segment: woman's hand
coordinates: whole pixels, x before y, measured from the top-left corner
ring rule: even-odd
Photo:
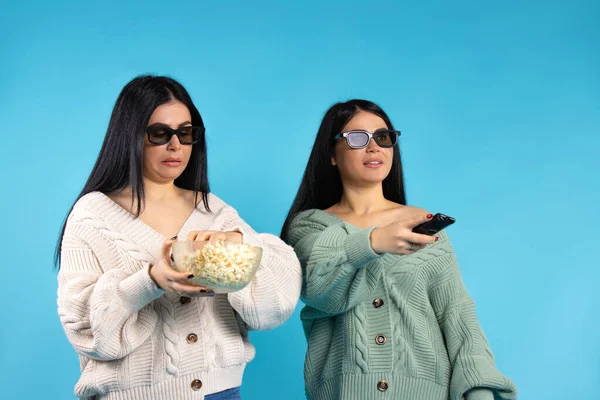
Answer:
[[[412,229],[416,226],[431,219],[433,215],[420,211],[418,214],[402,218],[385,226],[374,229],[371,234],[371,248],[377,253],[389,253],[401,255],[406,255],[411,254],[438,240],[439,238],[412,232]]]
[[[199,286],[193,286],[186,283],[188,279],[193,278],[192,272],[178,272],[171,267],[170,258],[170,252],[173,242],[177,239],[176,237],[169,240],[164,241],[161,248],[161,257],[157,263],[150,268],[149,273],[151,278],[159,287],[168,292],[180,294],[180,296],[195,297],[214,296],[214,292],[203,287]]]
[[[218,240],[241,244],[243,239],[242,233],[238,231],[230,231],[226,232],[218,231],[193,231],[188,234],[188,240],[199,241],[218,241]]]

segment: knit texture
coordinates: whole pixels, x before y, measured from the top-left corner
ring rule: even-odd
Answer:
[[[308,345],[305,367],[306,394],[309,400],[352,399],[470,400],[499,399],[513,400],[517,398],[517,390],[514,384],[496,369],[493,356],[485,336],[477,320],[474,305],[463,284],[456,258],[446,232],[440,232],[436,243],[407,256],[374,254],[370,242],[370,229],[361,229],[321,210],[310,210],[296,215],[288,231],[289,242],[294,248],[302,264],[303,282],[301,298],[306,305],[300,313]]]
[[[301,289],[301,269],[293,250],[274,235],[256,233],[239,217],[236,211],[214,195],[209,195],[210,214],[201,203],[192,213],[178,233],[183,239],[192,230],[242,231],[244,242],[262,246],[263,257],[252,282],[242,290],[228,294],[219,294],[212,298],[192,298],[189,302],[156,286],[150,278],[148,269],[159,257],[161,244],[165,238],[101,193],[95,192],[82,197],[76,204],[67,221],[61,252],[61,267],[58,276],[58,313],[67,336],[79,355],[82,374],[74,390],[79,399],[147,400],[152,399],[202,399],[204,395],[217,392],[241,385],[244,366],[254,358],[255,350],[248,338],[248,329],[265,330],[281,325],[293,313]],[[191,384],[196,378],[202,382],[201,390],[193,390]],[[198,340],[186,341],[189,334],[195,334]]]

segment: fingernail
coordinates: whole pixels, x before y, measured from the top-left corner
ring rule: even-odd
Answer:
[[[439,239],[439,237],[436,236],[435,239],[436,243]]]
[[[200,289],[199,292],[201,293],[205,293],[208,292],[204,289]]]
[[[191,274],[186,278],[190,279],[194,277],[194,276],[195,275]]]
[[[173,241],[177,240],[178,236],[175,236],[170,239],[172,241]]]
[[[427,217],[429,219],[430,219],[434,216],[432,214],[428,214]]]
[[[170,259],[173,263],[174,261],[174,259],[173,254],[170,254]]]

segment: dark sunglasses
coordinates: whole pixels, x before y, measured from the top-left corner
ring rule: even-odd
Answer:
[[[185,126],[174,130],[169,127],[160,125],[154,125],[148,127],[146,131],[150,143],[157,145],[163,145],[169,143],[175,134],[182,145],[192,145],[196,143],[205,132],[205,127]]]
[[[361,130],[356,130],[340,133],[335,136],[333,140],[337,140],[341,138],[346,138],[346,142],[349,147],[354,149],[358,149],[367,147],[372,137],[374,139],[377,145],[383,148],[391,148],[397,143],[397,139],[401,132],[397,130],[380,129],[371,134],[371,133]]]

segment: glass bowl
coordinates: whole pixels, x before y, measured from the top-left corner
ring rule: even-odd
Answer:
[[[174,261],[172,265],[175,270],[182,272],[190,272],[195,276],[186,283],[195,286],[203,286],[217,293],[231,293],[241,289],[251,282],[262,257],[262,248],[255,246],[224,241],[178,241],[172,244],[172,252]]]

